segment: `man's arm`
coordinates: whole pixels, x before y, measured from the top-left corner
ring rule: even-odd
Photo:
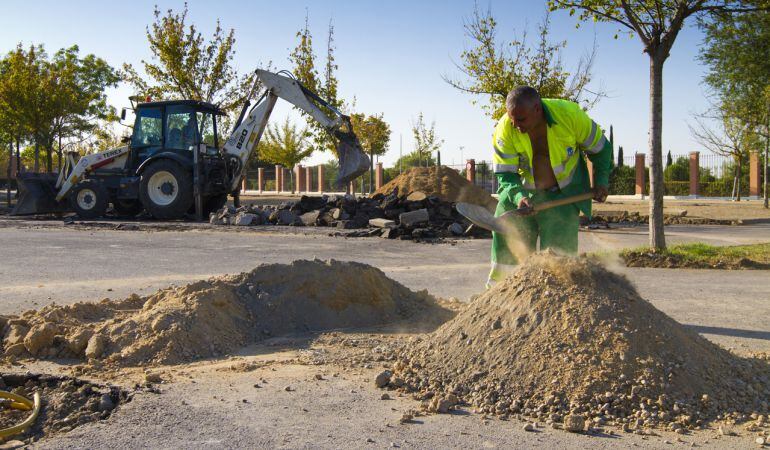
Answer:
[[[612,159],[612,150],[610,142],[606,138],[600,127],[575,103],[575,110],[573,127],[577,140],[578,148],[584,152],[593,165],[594,187],[596,200],[601,202],[606,198]]]
[[[501,120],[497,125],[493,139],[493,152],[494,172],[498,182],[498,188],[499,202],[507,210],[518,208],[523,199],[528,198],[519,173],[519,154],[505,142],[504,132],[507,125],[505,121]]]

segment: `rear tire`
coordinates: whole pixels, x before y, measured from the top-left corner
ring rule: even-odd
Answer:
[[[70,207],[77,213],[79,217],[86,219],[92,219],[100,217],[104,215],[107,209],[108,203],[108,193],[105,187],[99,182],[92,180],[83,180],[74,187],[69,197]]]
[[[140,200],[147,212],[157,219],[178,219],[183,218],[190,208],[193,202],[193,190],[191,173],[174,161],[166,160],[160,160],[153,163],[142,173],[140,183]]]

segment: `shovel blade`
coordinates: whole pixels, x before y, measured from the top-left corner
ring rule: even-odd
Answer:
[[[17,179],[18,185],[18,194],[17,202],[10,215],[30,215],[54,213],[59,213],[68,211],[66,202],[57,202],[55,186],[57,180],[58,174],[54,173],[20,173]]]

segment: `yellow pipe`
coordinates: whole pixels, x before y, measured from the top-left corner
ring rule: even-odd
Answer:
[[[4,438],[10,436],[23,432],[34,423],[40,413],[41,405],[41,398],[39,392],[34,392],[33,401],[31,401],[25,397],[5,391],[0,391],[0,398],[3,398],[12,400],[11,407],[17,409],[29,411],[32,410],[31,415],[21,423],[14,426],[3,429],[0,429],[0,438]]]

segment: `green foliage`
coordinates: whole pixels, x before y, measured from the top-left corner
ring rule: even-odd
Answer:
[[[591,71],[595,50],[580,62],[572,75],[564,69],[559,55],[566,45],[566,41],[552,43],[549,38],[550,30],[550,16],[548,11],[539,27],[537,41],[533,46],[528,43],[526,29],[521,39],[514,38],[509,42],[499,42],[497,35],[497,22],[489,10],[483,14],[476,6],[470,19],[465,25],[465,35],[472,40],[473,47],[460,54],[461,63],[456,65],[466,79],[452,79],[445,76],[444,80],[452,86],[462,91],[482,97],[484,101],[476,99],[471,101],[475,104],[481,103],[482,107],[492,119],[499,119],[505,112],[505,100],[508,93],[516,86],[528,85],[537,89],[544,98],[563,98],[582,103],[586,109],[594,105],[600,96],[589,92],[587,88],[591,80]]]
[[[417,121],[412,124],[412,129],[414,140],[414,144],[415,148],[414,153],[418,154],[418,161],[427,158],[426,162],[433,164],[432,153],[435,151],[439,150],[444,141],[442,139],[438,138],[435,132],[435,121],[431,123],[430,127],[427,126],[424,121],[423,115],[420,111]]]
[[[234,46],[235,40],[234,29],[224,32],[218,19],[215,30],[210,40],[206,40],[194,25],[186,23],[188,10],[186,2],[181,13],[176,13],[170,8],[164,16],[156,6],[154,11],[155,21],[147,28],[146,33],[153,61],[141,61],[147,79],[143,77],[129,64],[123,64],[124,80],[131,85],[135,93],[143,97],[148,96],[154,99],[191,99],[217,104],[229,114],[229,120],[225,120],[221,125],[220,135],[227,136],[233,117],[243,100],[249,96],[254,85],[255,76],[252,70],[247,75],[239,76],[232,63],[235,52]]]
[[[307,128],[298,129],[296,125],[291,123],[288,117],[282,125],[274,124],[267,127],[263,141],[259,145],[259,155],[261,161],[268,161],[275,164],[280,164],[290,169],[312,154],[313,148],[309,146],[308,140],[311,136]]]
[[[369,155],[383,156],[388,150],[391,131],[388,123],[384,121],[382,114],[367,116],[361,113],[355,113],[350,115],[351,122],[354,132],[358,138],[365,153]]]
[[[407,170],[408,168],[415,167],[432,166],[436,164],[436,160],[432,155],[426,154],[421,154],[416,151],[404,155],[397,160],[393,166],[397,173],[400,170]]]
[[[55,147],[61,152],[63,144],[80,142],[90,137],[103,121],[111,121],[116,119],[113,109],[106,104],[105,88],[117,85],[119,74],[102,59],[90,54],[80,59],[78,46],[58,50],[50,60],[42,45],[32,46],[27,50],[19,46],[0,61],[0,122],[6,127],[6,137],[21,142],[31,141],[34,145],[34,160],[32,164],[36,172],[39,167],[39,149],[44,149],[47,170],[52,171],[52,154]]]
[[[618,151],[617,162],[616,166],[619,167],[625,166],[624,165],[624,160],[623,162],[624,157],[623,148],[622,146],[619,146]]]
[[[333,37],[334,29],[330,21],[328,31],[326,61],[324,68],[323,81],[320,77],[316,65],[316,57],[313,49],[312,34],[309,29],[308,19],[306,15],[304,28],[297,32],[298,43],[288,58],[293,65],[293,74],[305,87],[317,94],[333,107],[339,110],[344,102],[338,98],[338,83],[335,73],[338,67],[334,59],[334,41]],[[314,149],[322,151],[328,150],[336,155],[336,139],[327,132],[319,123],[314,120],[304,111],[300,110],[303,115],[308,118],[313,137]],[[321,106],[322,111],[329,116],[335,116],[334,112],[325,107]]]
[[[705,45],[701,47],[700,59],[707,65],[708,71],[704,80],[720,98],[728,99],[737,106],[732,113],[754,128],[767,130],[770,98],[770,14],[766,9],[739,15],[722,14],[709,21],[702,20],[700,24],[705,32]]]
[[[613,168],[610,174],[608,191],[613,195],[633,195],[635,192],[635,167],[620,165]]]
[[[664,170],[664,181],[689,181],[689,158],[682,156],[676,158],[675,162],[668,163],[666,168]],[[667,159],[671,160],[670,151]]]

